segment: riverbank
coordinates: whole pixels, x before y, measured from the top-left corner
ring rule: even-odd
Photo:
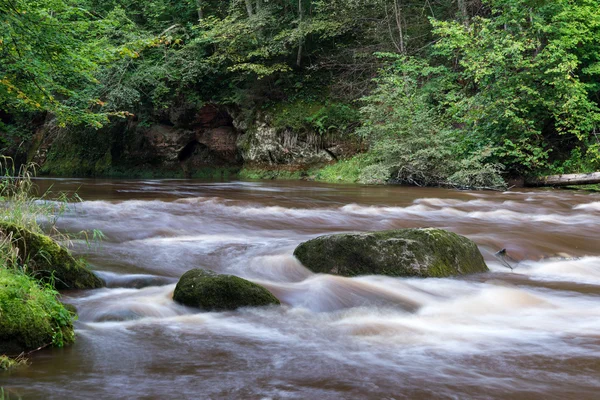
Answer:
[[[29,169],[22,169],[19,174],[0,176],[0,369],[11,369],[28,363],[26,357],[32,353],[48,347],[62,347],[73,343],[75,339],[74,325],[75,313],[61,302],[60,289],[85,289],[102,287],[103,283],[87,266],[82,260],[75,259],[70,252],[51,237],[44,233],[39,221],[54,221],[64,210],[61,206],[67,206],[67,199],[57,203],[38,197],[34,197],[34,187]],[[61,240],[71,240],[72,237],[62,234]]]

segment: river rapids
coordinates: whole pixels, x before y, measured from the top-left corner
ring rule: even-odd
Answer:
[[[87,258],[94,270],[109,284],[106,289],[64,293],[64,301],[78,307],[77,344],[67,348],[40,351],[32,357],[31,366],[0,374],[0,386],[11,399],[162,399],[166,398],[339,399],[600,399],[600,194],[555,190],[527,190],[498,193],[398,187],[335,186],[303,182],[238,182],[208,183],[179,180],[112,180],[38,179],[39,187],[79,194],[85,201],[70,204],[57,226],[65,232],[100,230],[106,238],[97,245],[74,240],[74,252]],[[291,255],[298,243],[325,233],[378,230],[409,227],[440,227],[467,236],[477,243],[492,272],[459,278],[426,279],[371,276],[348,278],[311,273]],[[268,288],[282,303],[282,307],[248,308],[230,312],[201,312],[175,304],[171,297],[178,278],[191,268],[204,268],[249,279]],[[513,259],[512,270],[493,255],[504,247]]]

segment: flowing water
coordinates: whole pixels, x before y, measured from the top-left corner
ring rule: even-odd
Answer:
[[[69,179],[37,181],[42,188],[79,193],[85,201],[71,205],[57,225],[66,232],[99,229],[107,236],[97,248],[75,241],[73,250],[88,257],[93,267],[108,283],[108,289],[65,293],[65,300],[78,308],[77,343],[69,348],[40,351],[33,356],[31,366],[0,374],[0,385],[11,399],[119,399],[208,398],[397,399],[401,398],[600,399],[600,195],[560,191],[470,192],[420,188],[337,186],[300,182],[242,182],[210,183],[176,180],[148,181],[102,181]],[[440,227],[462,234],[477,242],[492,272],[453,279],[424,279],[371,276],[347,278],[311,273],[292,256],[296,244],[324,233],[389,229],[407,227]],[[233,312],[201,312],[175,304],[171,298],[175,283],[186,270],[199,267],[247,278],[268,288],[283,302],[281,307],[241,309]],[[513,271],[501,264],[492,254],[504,247],[518,263]]]

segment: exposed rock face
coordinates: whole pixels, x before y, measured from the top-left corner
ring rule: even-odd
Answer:
[[[41,171],[47,174],[88,176],[113,175],[137,169],[150,171],[154,170],[169,171],[191,175],[198,169],[204,168],[235,167],[242,163],[236,144],[239,134],[233,126],[231,118],[227,112],[212,106],[206,106],[198,110],[192,110],[188,105],[161,111],[150,124],[149,120],[141,121],[135,116],[126,120],[116,120],[99,130],[84,128],[57,129],[49,121],[41,133],[39,143],[34,143],[31,160],[43,166]]]
[[[199,109],[185,103],[141,117],[136,116],[125,119],[118,119],[98,130],[79,127],[59,128],[50,119],[38,130],[30,148],[28,159],[42,166],[41,172],[50,175],[91,176],[126,176],[137,170],[144,172],[159,171],[165,172],[164,176],[180,175],[194,176],[197,171],[208,168],[239,168],[243,165],[261,169],[282,166],[297,170],[334,162],[340,157],[352,154],[358,150],[355,143],[313,133],[296,133],[286,129],[276,129],[271,124],[268,116],[258,114],[251,123],[244,122],[236,111],[213,105],[206,105]]]
[[[259,122],[238,139],[238,145],[245,163],[251,165],[303,165],[308,166],[318,164],[323,164],[335,161],[335,155],[328,150],[319,148],[318,144],[312,142],[306,138],[299,138],[298,135],[288,132],[281,133],[264,122]]]
[[[295,249],[294,254],[305,266],[314,272],[350,276],[377,274],[393,276],[434,277],[447,277],[489,271],[475,243],[465,237],[440,229],[427,228],[429,229],[405,229],[366,233],[340,234],[321,236],[303,243]]]
[[[10,237],[19,250],[19,256],[22,262],[26,261],[27,267],[27,272],[36,278],[54,284],[55,289],[92,289],[104,286],[104,282],[85,266],[84,262],[74,259],[68,251],[48,237],[8,223],[0,222],[0,237]]]
[[[201,269],[194,269],[185,273],[181,278],[175,288],[173,298],[177,302],[192,307],[196,307],[208,311],[234,310],[240,307],[254,306],[279,305],[279,300],[271,294],[268,290],[261,286],[241,278],[229,275],[221,275]]]

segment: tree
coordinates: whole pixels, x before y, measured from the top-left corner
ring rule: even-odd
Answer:
[[[0,69],[0,109],[8,113],[46,111],[54,114],[61,125],[82,123],[98,126],[107,121],[108,115],[99,111],[101,100],[84,95],[86,86],[97,84],[95,75],[100,65],[123,55],[135,56],[133,52],[124,47],[114,49],[102,33],[111,27],[111,21],[103,18],[98,14],[64,0],[1,0],[0,5]]]
[[[493,146],[496,159],[522,171],[546,167],[550,159],[567,156],[573,152],[587,152],[587,159],[600,164],[600,149],[595,135],[600,123],[599,97],[600,93],[600,3],[596,0],[557,0],[542,2],[527,0],[487,0],[491,15],[487,17],[476,17],[468,24],[452,21],[433,21],[435,32],[441,39],[435,46],[435,55],[443,57],[453,67],[455,87],[447,97],[447,106],[456,123],[464,127],[465,139],[476,146]]]

